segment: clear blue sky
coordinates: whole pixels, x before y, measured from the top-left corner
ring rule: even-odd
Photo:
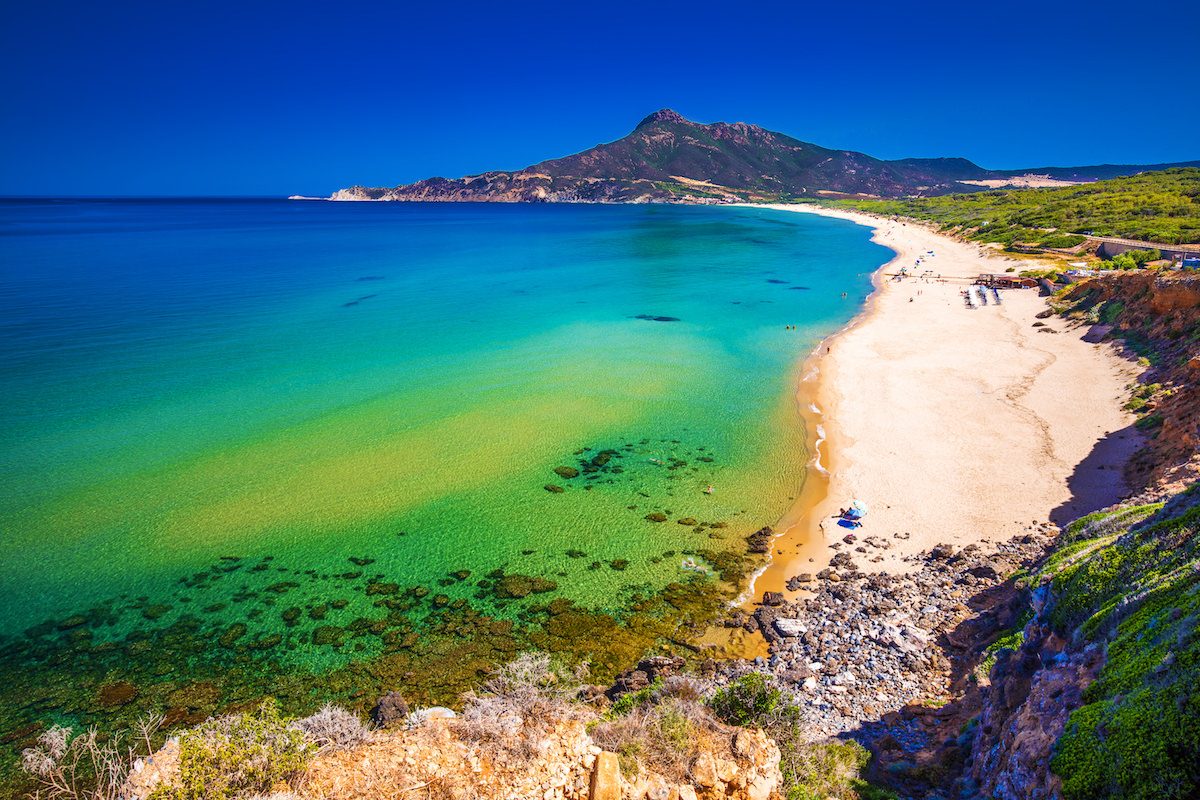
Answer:
[[[253,2],[7,0],[0,5],[0,194],[322,194],[350,184],[392,185],[434,175],[457,176],[495,168],[516,168],[623,136],[648,112],[668,106],[697,121],[748,121],[826,146],[859,150],[884,158],[957,155],[994,168],[1110,162],[1139,163],[1200,159],[1200,3],[1177,0],[1037,2],[802,2],[487,2]]]

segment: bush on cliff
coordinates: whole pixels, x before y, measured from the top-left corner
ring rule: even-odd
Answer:
[[[700,702],[668,696],[658,703],[646,702],[630,707],[625,713],[613,716],[590,727],[590,734],[594,742],[602,748],[618,754],[622,772],[629,778],[633,778],[644,768],[678,782],[685,781],[692,765],[701,753],[719,751],[723,745],[716,742],[717,734],[716,722]]]
[[[269,792],[277,785],[300,774],[316,749],[300,729],[281,717],[275,702],[268,700],[262,704],[256,713],[221,717],[210,720],[184,733],[179,739],[179,771],[175,782],[156,790],[153,800],[227,800],[244,794]]]
[[[888,800],[896,795],[867,783],[861,776],[870,759],[869,753],[855,741],[810,742],[799,721],[799,710],[781,690],[760,673],[752,671],[714,693],[709,703],[718,718],[727,723],[744,727],[760,727],[775,741],[781,752],[780,766],[787,800]]]
[[[1083,555],[1048,563],[1052,600],[1048,616],[1057,629],[1078,642],[1107,642],[1106,659],[1095,682],[1084,693],[1085,705],[1072,712],[1050,767],[1063,779],[1063,795],[1070,800],[1117,798],[1141,800],[1196,797],[1200,792],[1200,568],[1200,507],[1195,496],[1186,498],[1112,538],[1104,517],[1094,516],[1075,533],[1104,532],[1090,551],[1086,537],[1073,544]],[[1143,514],[1120,512],[1127,522]]]

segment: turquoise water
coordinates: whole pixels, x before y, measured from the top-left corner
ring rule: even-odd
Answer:
[[[160,625],[195,614],[215,625],[248,619],[251,631],[281,631],[290,659],[318,653],[310,623],[282,626],[269,582],[297,584],[272,591],[305,610],[331,594],[327,580],[380,581],[416,586],[517,619],[521,604],[491,603],[494,586],[476,581],[496,570],[544,579],[534,594],[613,614],[693,573],[681,569],[681,553],[711,549],[744,550],[744,535],[779,518],[800,489],[806,457],[793,394],[797,361],[856,312],[869,288],[869,274],[890,255],[861,227],[842,221],[761,209],[719,207],[346,204],[247,200],[0,203],[0,532],[0,632],[13,632],[120,597]],[[564,479],[553,468],[569,466],[582,474]]]

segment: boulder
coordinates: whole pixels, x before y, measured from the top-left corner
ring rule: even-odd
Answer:
[[[773,625],[775,629],[781,636],[788,637],[795,637],[807,632],[807,628],[799,619],[792,619],[781,618],[774,620]]]
[[[385,727],[404,721],[408,716],[410,711],[408,703],[398,691],[390,691],[382,697],[370,711],[370,718],[377,727]]]
[[[621,776],[618,755],[615,753],[604,751],[597,756],[592,771],[589,796],[590,800],[621,800],[622,796],[621,787]]]

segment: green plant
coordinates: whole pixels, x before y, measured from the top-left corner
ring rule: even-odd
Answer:
[[[246,794],[269,792],[276,784],[288,781],[303,770],[315,749],[300,730],[281,717],[275,701],[267,699],[253,715],[247,713],[210,720],[184,733],[179,739],[179,773],[174,783],[163,787],[156,792],[156,800],[225,800]]]
[[[708,702],[720,720],[730,724],[762,728],[775,742],[781,753],[780,765],[787,800],[858,800],[892,800],[895,796],[862,780],[861,773],[869,761],[869,753],[854,741],[811,742],[801,722],[799,708],[761,673],[749,673],[716,692]]]
[[[1096,680],[1083,692],[1084,705],[1073,712],[1056,746],[1050,768],[1063,779],[1063,796],[1069,800],[1124,798],[1135,800],[1192,798],[1200,794],[1200,574],[1194,566],[1200,553],[1200,508],[1192,501],[1172,504],[1182,510],[1140,507],[1081,522],[1080,533],[1124,519],[1127,529],[1053,567],[1051,620],[1064,634],[1081,641],[1106,642],[1105,662]],[[1145,511],[1153,508],[1157,516],[1147,518]]]
[[[708,703],[720,720],[732,725],[765,727],[767,723],[773,720],[772,715],[780,709],[782,702],[782,692],[777,688],[769,684],[765,676],[757,672],[751,672],[717,691]]]
[[[609,717],[623,716],[638,707],[645,705],[651,701],[653,697],[665,684],[660,678],[650,685],[634,692],[630,692],[620,696],[612,705],[608,713]]]
[[[1180,168],[1060,188],[993,190],[945,196],[896,200],[841,200],[830,203],[885,215],[897,215],[932,221],[942,229],[976,241],[1000,243],[1007,247],[1019,242],[1042,247],[1070,247],[1082,240],[1085,234],[1115,236],[1151,242],[1178,243],[1200,241],[1200,169]],[[1116,264],[1137,267],[1158,256],[1154,250],[1132,251]]]
[[[867,750],[853,740],[809,744],[791,749],[785,774],[786,799],[792,800],[895,800],[897,796],[892,792],[869,783],[859,777],[871,758]]]

